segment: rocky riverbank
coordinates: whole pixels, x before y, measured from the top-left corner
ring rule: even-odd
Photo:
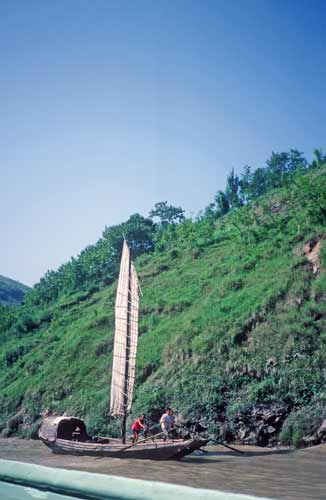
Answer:
[[[234,443],[244,445],[249,445],[265,447],[275,447],[280,445],[280,435],[285,420],[289,414],[289,409],[281,406],[259,405],[254,405],[253,407],[235,417],[232,423],[232,428],[228,425],[223,425],[217,429],[216,434],[208,434],[213,439],[218,439],[218,441]],[[38,439],[38,430],[42,420],[42,415],[33,415],[23,410],[19,410],[16,414],[6,421],[0,422],[0,438],[5,438],[14,437],[18,435],[34,439]],[[302,435],[296,444],[299,448],[326,443],[326,419],[321,418],[315,421],[315,425],[311,425],[307,435]],[[189,430],[196,429],[198,425],[192,425],[189,422]],[[199,425],[199,428],[205,432],[206,428]]]

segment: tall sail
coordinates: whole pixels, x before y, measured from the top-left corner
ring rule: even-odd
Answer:
[[[125,416],[131,407],[135,373],[136,354],[138,335],[138,320],[139,300],[138,281],[136,271],[130,256],[130,252],[126,241],[124,241],[120,267],[119,279],[116,297],[115,312],[115,331],[113,355],[112,378],[111,387],[110,414],[113,416]]]

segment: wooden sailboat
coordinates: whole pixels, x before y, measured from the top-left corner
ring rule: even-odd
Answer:
[[[90,437],[87,432],[85,424],[80,418],[66,416],[45,418],[39,432],[39,436],[43,443],[57,453],[80,455],[87,455],[126,458],[155,459],[178,459],[205,445],[207,441],[203,439],[171,440],[164,441],[153,438],[142,440],[135,444],[126,445],[126,426],[127,416],[131,406],[135,376],[135,369],[138,334],[139,286],[136,272],[127,243],[124,240],[120,267],[120,271],[115,306],[115,333],[113,355],[110,407],[109,415],[121,418],[122,439]]]

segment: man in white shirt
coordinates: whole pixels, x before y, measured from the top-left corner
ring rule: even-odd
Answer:
[[[165,412],[162,416],[160,420],[161,427],[164,434],[163,440],[166,441],[167,438],[169,433],[174,426],[174,420],[175,418],[173,414],[173,410],[171,408],[167,408]]]

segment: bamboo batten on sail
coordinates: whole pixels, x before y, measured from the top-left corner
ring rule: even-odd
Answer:
[[[130,253],[127,243],[124,240],[116,299],[115,310],[115,331],[113,355],[112,378],[111,386],[110,413],[113,416],[124,416],[130,410],[135,376],[135,368],[138,333],[138,313],[139,305],[138,282],[136,271],[134,265],[131,260]]]

